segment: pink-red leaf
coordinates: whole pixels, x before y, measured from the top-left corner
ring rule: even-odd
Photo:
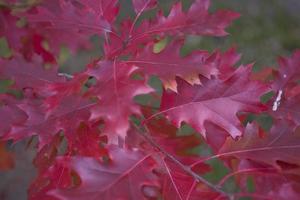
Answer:
[[[197,181],[189,174],[185,172],[177,165],[166,159],[162,161],[165,172],[165,174],[162,188],[163,192],[163,198],[173,200],[196,200],[202,198],[208,200],[213,200],[218,197],[222,200],[221,195],[216,192],[211,190],[205,186],[206,185]],[[204,172],[208,170],[205,168],[205,164],[203,164]]]
[[[169,15],[165,18],[162,13],[159,17],[157,22],[152,24],[144,33],[137,35],[132,38],[136,39],[141,37],[145,37],[154,34],[169,35],[167,34],[174,35],[187,34],[204,35],[223,36],[227,34],[224,29],[235,19],[240,15],[236,13],[231,11],[218,11],[213,14],[208,13],[209,4],[209,0],[196,0],[191,6],[187,12],[185,13],[182,8],[182,4],[180,2],[175,4],[172,8]]]
[[[296,125],[300,125],[300,89],[299,85],[300,75],[300,51],[296,51],[291,58],[283,58],[283,57],[279,59],[279,64],[280,66],[277,73],[273,85],[273,89],[278,93],[276,93],[272,107],[272,114],[275,118],[288,119],[294,121]]]
[[[156,180],[156,176],[151,172],[153,161],[149,155],[144,155],[137,151],[130,151],[115,147],[110,149],[111,161],[107,163],[102,163],[101,161],[91,158],[77,156],[70,159],[65,160],[67,166],[75,171],[79,176],[81,180],[81,185],[78,187],[73,189],[63,190],[59,189],[51,191],[50,194],[60,198],[62,200],[79,200],[83,199],[88,200],[100,199],[107,200],[117,199],[132,200],[145,200],[148,194],[144,187],[158,187]]]
[[[97,97],[99,106],[95,107],[92,111],[92,119],[103,118],[105,121],[105,128],[104,132],[110,136],[108,137],[115,138],[119,135],[124,139],[129,128],[129,119],[130,115],[135,114],[139,114],[140,112],[139,106],[133,101],[134,96],[148,93],[153,91],[150,87],[146,85],[144,80],[134,80],[132,76],[134,74],[135,68],[134,67],[116,62],[102,61],[97,64],[97,66],[89,69],[84,73],[96,78],[97,82],[88,92],[88,96]]]
[[[161,109],[159,113],[164,114],[179,127],[182,121],[188,123],[202,134],[205,136],[206,134],[205,122],[208,121],[220,127],[226,131],[234,138],[242,135],[243,128],[237,116],[237,112],[260,112],[265,109],[260,103],[260,96],[267,91],[267,87],[257,82],[251,82],[249,79],[251,67],[241,67],[234,72],[232,76],[225,80],[214,79],[210,80],[202,78],[202,85],[192,86],[180,79],[178,79],[178,93],[167,91],[164,92],[162,100]]]
[[[56,135],[59,131],[63,131],[68,139],[72,139],[73,134],[80,123],[81,120],[84,121],[89,119],[90,115],[90,110],[86,108],[88,108],[94,105],[94,104],[72,96],[64,98],[64,104],[62,104],[49,114],[48,113],[41,99],[31,96],[22,101],[15,105],[22,112],[22,116],[25,115],[26,117],[26,121],[22,121],[22,123],[16,123],[16,121],[11,122],[9,131],[2,133],[5,139],[12,139],[16,141],[32,135],[38,135],[39,139],[39,146],[40,148],[49,143],[55,134]],[[34,95],[30,93],[29,95]]]
[[[10,79],[14,82],[14,86],[20,89],[27,88],[36,89],[40,89],[47,84],[54,82],[64,82],[64,78],[58,76],[57,71],[57,67],[53,66],[47,70],[43,65],[41,59],[36,55],[34,55],[32,61],[28,62],[24,59],[23,59],[21,55],[16,55],[13,59],[9,60],[0,60],[0,74],[2,78]]]
[[[292,130],[292,125],[286,121],[276,121],[275,125],[272,128],[269,133],[262,137],[259,136],[258,129],[252,125],[248,125],[244,135],[239,141],[235,141],[230,138],[228,138],[224,145],[218,154],[232,156],[236,157],[240,159],[250,159],[257,162],[262,163],[268,164],[278,169],[288,173],[293,173],[293,169],[298,173],[300,169],[299,153],[300,145],[299,128],[295,131]]]
[[[76,1],[60,0],[52,4],[56,7],[53,9],[47,5],[51,3],[47,1],[45,3],[38,6],[32,9],[31,12],[24,14],[27,20],[30,27],[34,29],[40,34],[44,36],[49,43],[50,47],[54,49],[55,52],[59,52],[61,45],[66,45],[74,50],[81,46],[88,46],[90,37],[95,34],[102,35],[107,32],[111,32],[111,27],[109,22],[105,19],[103,15],[100,15],[98,10],[93,7],[87,2],[83,5]]]
[[[206,51],[194,51],[191,55],[184,57],[180,57],[180,49],[183,44],[179,41],[176,42],[173,42],[160,52],[155,54],[153,51],[153,45],[149,45],[144,48],[144,50],[131,60],[125,62],[132,63],[137,66],[140,67],[143,72],[148,75],[157,75],[163,82],[165,87],[176,91],[177,87],[175,77],[178,76],[189,82],[191,84],[200,84],[199,74],[209,79],[212,75],[217,75],[218,71],[215,65],[219,60],[210,59],[210,54]]]

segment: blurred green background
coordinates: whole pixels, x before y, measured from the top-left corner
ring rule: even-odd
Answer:
[[[263,67],[276,65],[276,60],[279,55],[289,55],[294,50],[300,47],[300,0],[212,0],[210,11],[214,11],[218,9],[228,9],[233,10],[241,14],[241,17],[238,19],[227,29],[229,34],[227,37],[210,37],[188,36],[185,45],[182,50],[183,55],[187,54],[195,49],[204,49],[212,51],[216,48],[226,50],[234,45],[242,55],[241,63],[251,63],[255,62],[254,69],[257,70]],[[62,71],[71,72],[77,71],[81,69],[92,59],[102,54],[102,50],[98,48],[101,43],[97,38],[93,38],[95,45],[91,51],[80,52],[76,57],[64,55],[61,60],[62,67]],[[132,16],[132,7],[129,0],[121,0],[121,13],[119,19]],[[174,1],[170,0],[159,0],[160,7],[164,9],[166,15],[170,7]],[[186,9],[193,0],[182,0]]]
[[[240,53],[242,53],[242,63],[256,62],[255,67],[259,68],[265,66],[270,66],[276,64],[277,55],[289,55],[294,50],[300,47],[300,0],[217,0],[212,0],[212,10],[221,9],[230,9],[240,13],[241,17],[237,20],[227,29],[230,35],[224,38],[191,38],[193,47],[198,48],[211,49],[218,47],[222,49],[226,49],[233,45],[237,46]]]

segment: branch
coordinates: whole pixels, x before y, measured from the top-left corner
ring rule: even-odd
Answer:
[[[150,137],[150,132],[146,125],[144,123],[142,127],[141,127],[133,123],[134,127],[138,130],[140,130],[139,132],[151,146],[157,149],[162,153],[168,158],[176,164],[185,172],[194,178],[196,181],[201,182],[208,186],[209,187],[213,190],[219,193],[223,196],[227,196],[230,200],[234,200],[234,194],[226,193],[226,192],[222,190],[220,186],[216,186],[208,181],[204,178],[193,171],[190,166],[187,166],[182,163],[178,160],[172,155],[165,150]],[[63,76],[68,78],[70,79],[74,78],[74,76],[66,73],[58,73],[59,76]]]
[[[145,124],[143,127],[140,127],[135,124],[133,125],[139,130],[141,130],[140,132],[140,133],[150,145],[157,149],[176,164],[185,172],[194,178],[196,181],[201,182],[208,186],[209,187],[213,190],[219,193],[223,196],[227,196],[230,200],[233,200],[235,195],[227,193],[220,188],[221,187],[216,186],[201,176],[194,172],[191,168],[191,167],[185,165],[178,160],[172,155],[165,150],[151,138],[149,133],[150,133],[149,129],[148,129]],[[146,130],[144,132],[142,129]]]

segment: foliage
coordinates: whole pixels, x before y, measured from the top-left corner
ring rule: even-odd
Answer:
[[[224,52],[217,49],[212,52],[205,50],[197,50],[183,56],[181,50],[188,35],[222,37],[227,36],[226,27],[240,15],[230,10],[218,10],[212,13],[208,11],[210,0],[194,0],[187,6],[182,2],[174,2],[167,14],[160,1],[152,0],[130,0],[131,15],[122,16],[120,11],[124,2],[116,0],[45,0],[26,3],[19,1],[6,1],[0,4],[0,40],[9,50],[1,55],[0,66],[0,135],[3,147],[6,141],[16,142],[28,138],[37,139],[37,153],[33,162],[39,172],[28,191],[29,199],[61,200],[76,199],[151,199],[155,200],[240,199],[247,197],[254,199],[300,199],[299,181],[300,151],[299,131],[300,93],[300,51],[296,51],[290,58],[282,57],[278,59],[279,67],[266,69],[257,73],[252,73],[252,64],[237,66],[240,56],[233,47]],[[91,60],[87,66],[74,73],[67,73],[59,66],[66,49],[75,55],[81,50],[88,51],[96,47],[102,54]],[[12,156],[3,149],[1,153],[12,163]]]

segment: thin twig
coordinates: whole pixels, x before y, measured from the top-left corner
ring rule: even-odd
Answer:
[[[129,33],[129,38],[131,38],[131,35],[133,31],[135,25],[137,21],[146,8],[150,2],[150,0],[148,0],[144,5],[142,8],[137,14],[131,26]]]
[[[146,125],[144,123],[142,127],[141,127],[133,123],[136,129],[140,130],[140,133],[150,145],[157,149],[162,153],[168,158],[176,164],[184,171],[195,179],[196,181],[204,183],[206,185],[215,191],[219,193],[223,196],[227,196],[230,200],[233,200],[234,198],[234,194],[226,193],[226,192],[222,190],[220,186],[216,186],[199,175],[192,170],[190,166],[187,166],[185,165],[175,158],[175,157],[165,150],[150,137],[150,132]],[[60,73],[57,75],[62,76],[64,76],[71,79],[73,78],[73,75],[68,74],[64,73]]]
[[[234,199],[234,195],[227,193],[220,188],[221,187],[216,186],[205,179],[201,176],[194,172],[190,167],[185,165],[168,152],[165,150],[151,138],[149,134],[150,132],[146,126],[140,127],[134,124],[134,125],[138,130],[139,128],[141,134],[146,140],[150,145],[157,149],[176,164],[184,171],[191,176],[196,180],[203,183],[215,191],[221,194],[221,195],[229,197],[230,200]],[[143,131],[140,129],[144,129],[146,131]]]

